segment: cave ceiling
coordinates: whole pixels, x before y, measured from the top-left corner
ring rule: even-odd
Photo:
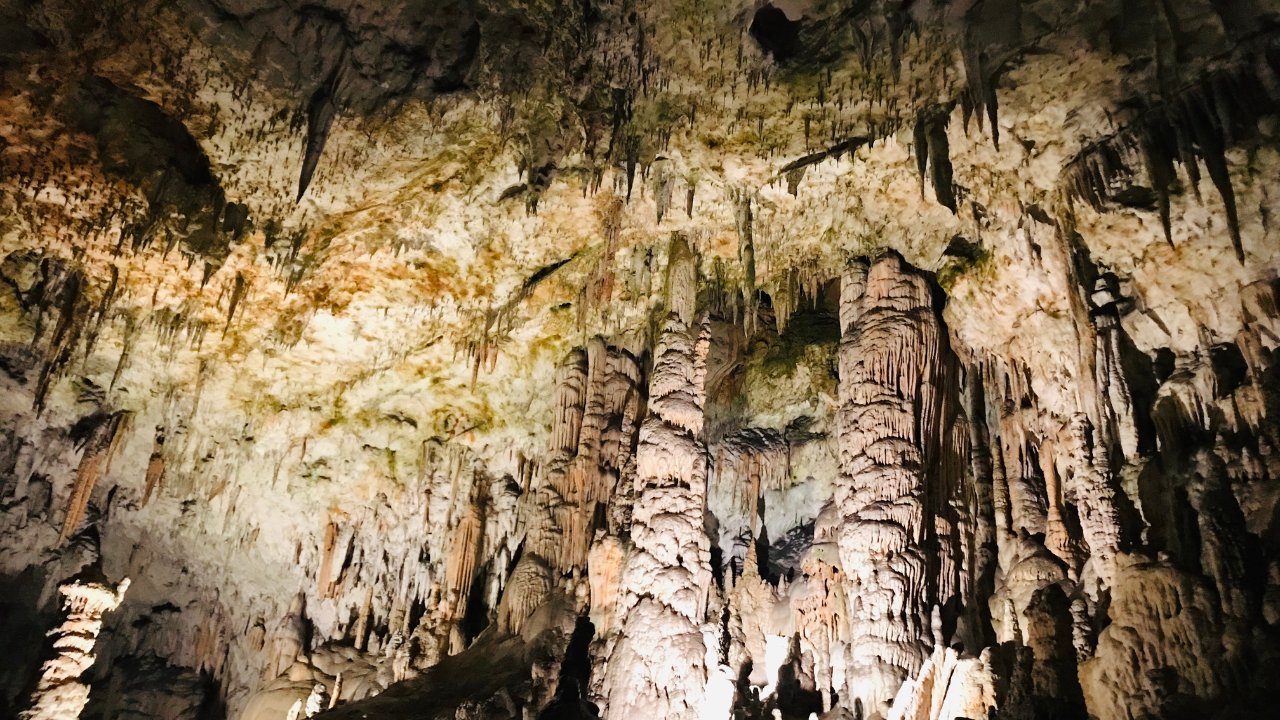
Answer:
[[[1015,237],[1026,218],[1071,218],[1082,235],[1095,223],[1151,237],[1152,190],[1140,187],[1103,214],[1070,202],[1069,161],[1139,122],[1164,90],[1176,96],[1218,66],[1249,65],[1250,46],[1228,51],[1228,37],[1259,33],[1204,5],[1148,27],[1141,3],[803,4],[770,14],[743,3],[326,3],[190,2],[164,3],[10,3],[5,95],[6,254],[39,238],[47,253],[79,263],[92,280],[85,300],[98,301],[117,274],[106,328],[168,324],[174,328],[160,385],[191,386],[200,369],[236,406],[277,409],[342,405],[335,415],[399,414],[444,433],[501,427],[514,409],[502,378],[513,369],[558,357],[569,344],[595,332],[645,332],[649,293],[618,283],[609,302],[584,287],[613,271],[600,257],[615,246],[617,265],[644,263],[673,231],[691,234],[725,296],[750,284],[785,299],[796,272],[832,277],[844,258],[892,246],[931,271],[962,265],[944,253],[957,235],[983,248],[985,272],[955,272],[954,295],[987,295],[984,285],[1001,284],[999,236]],[[1185,211],[1206,216],[1166,248],[1153,241],[1106,259],[1127,274],[1150,272],[1202,238],[1222,215],[1218,196]],[[109,332],[86,364],[110,371],[125,331]],[[753,269],[742,263],[742,212],[752,213]],[[921,136],[941,141],[935,155],[916,152]],[[1016,312],[1053,317],[1026,297]],[[1261,229],[1245,220],[1242,231],[1248,245]],[[942,171],[951,185],[936,193]]]

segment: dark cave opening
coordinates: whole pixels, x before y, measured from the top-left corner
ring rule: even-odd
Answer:
[[[801,22],[790,20],[784,11],[771,4],[767,4],[755,13],[749,32],[763,50],[771,54],[776,62],[781,64],[794,58],[801,52],[802,48],[799,32]]]

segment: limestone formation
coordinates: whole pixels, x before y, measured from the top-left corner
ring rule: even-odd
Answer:
[[[949,428],[942,418],[948,403],[947,346],[944,331],[935,315],[929,283],[895,254],[885,254],[864,270],[856,265],[841,293],[841,317],[844,340],[841,350],[839,433],[841,477],[836,494],[837,509],[843,518],[838,540],[850,606],[852,702],[868,713],[883,712],[904,680],[917,676],[935,640],[931,631],[934,607],[955,591],[955,570],[946,568],[947,546],[938,544],[950,509],[937,502],[943,474],[931,471],[938,465],[946,466]],[[933,553],[944,561],[941,573],[930,573]]]
[[[104,622],[103,615],[119,607],[130,584],[127,577],[115,586],[100,582],[76,580],[62,584],[58,590],[66,617],[62,624],[52,632],[54,657],[44,663],[29,707],[18,716],[24,720],[74,720],[79,717],[89,698],[90,688],[84,676],[95,660],[95,647]]]
[[[697,718],[708,676],[702,626],[706,616],[711,577],[709,540],[703,529],[707,473],[706,451],[699,437],[703,424],[705,360],[710,339],[708,322],[694,323],[690,277],[697,269],[682,238],[672,242],[669,289],[671,310],[654,355],[654,367],[649,390],[649,414],[641,427],[637,456],[636,503],[631,532],[634,548],[622,573],[621,636],[608,661],[604,689],[610,717],[644,717]]]
[[[997,704],[996,682],[989,664],[989,652],[982,658],[962,658],[952,649],[937,648],[924,663],[918,676],[907,681],[900,687],[888,716],[889,720],[950,720],[985,717]]]
[[[551,437],[550,458],[526,501],[529,514],[529,550],[545,559],[562,574],[586,570],[589,549],[598,529],[602,510],[609,505],[634,444],[639,402],[637,386],[639,369],[633,357],[624,350],[609,347],[598,337],[589,342],[586,352],[573,351],[556,373],[556,414]]]
[[[64,541],[78,530],[96,483],[102,475],[110,470],[111,461],[118,448],[128,426],[128,413],[116,413],[108,417],[100,419],[91,430],[83,451],[64,518],[60,539]]]
[[[761,492],[767,489],[781,490],[789,477],[789,449],[781,433],[762,429],[746,428],[736,435],[725,440],[717,446],[715,463],[716,483],[727,485],[739,510],[751,518],[751,529],[753,538],[757,529],[758,511],[757,505]]]
[[[97,719],[618,720],[953,720],[1245,720],[1276,715],[1280,651],[1280,5],[1254,0],[866,0],[482,0],[20,0],[0,5],[0,718],[20,715],[39,684],[38,712]],[[135,580],[91,648],[74,632],[47,654],[72,583],[103,574]],[[42,667],[67,677],[42,686]]]

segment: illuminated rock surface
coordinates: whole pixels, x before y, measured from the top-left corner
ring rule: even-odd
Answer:
[[[1274,717],[1280,671],[1280,236],[1280,10],[1265,0],[870,0],[437,0],[0,0],[0,716],[52,718],[590,718],[1093,718]],[[92,620],[67,616],[60,591],[97,587],[112,598]],[[131,578],[127,594],[92,580]]]

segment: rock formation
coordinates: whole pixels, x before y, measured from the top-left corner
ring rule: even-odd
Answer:
[[[0,717],[68,700],[82,718],[444,720],[805,719],[1230,720],[1275,716],[1280,635],[1280,9],[1258,0],[870,0],[863,2],[700,0],[365,0],[27,0],[0,2],[0,649]],[[76,633],[56,642],[85,657],[50,661],[46,634],[65,620],[61,587],[99,575],[134,579],[88,649]],[[41,685],[46,666],[70,684]]]
[[[668,315],[655,350],[647,417],[641,427],[636,459],[636,497],[630,537],[635,546],[623,570],[620,638],[608,660],[604,686],[610,717],[698,718],[708,674],[702,625],[706,617],[711,580],[710,544],[703,527],[707,474],[706,450],[699,437],[702,432],[709,325],[704,318],[700,327],[695,318],[696,261],[683,237],[674,238],[669,255]]]
[[[901,682],[918,675],[932,645],[943,643],[933,618],[958,590],[956,523],[950,497],[960,495],[955,465],[968,453],[956,455],[951,443],[957,387],[944,331],[936,316],[929,283],[894,254],[886,254],[868,266],[856,263],[842,282],[840,315],[844,338],[840,352],[841,404],[838,417],[841,472],[835,502],[842,519],[838,542],[850,609],[852,695],[864,713],[884,712]]]
[[[101,582],[75,581],[64,583],[58,589],[66,617],[63,623],[52,632],[54,657],[42,664],[40,678],[32,697],[31,706],[18,716],[24,720],[72,720],[79,718],[89,698],[90,687],[85,681],[86,673],[95,660],[95,647],[103,625],[103,616],[120,605],[131,582],[127,577],[114,587]]]

